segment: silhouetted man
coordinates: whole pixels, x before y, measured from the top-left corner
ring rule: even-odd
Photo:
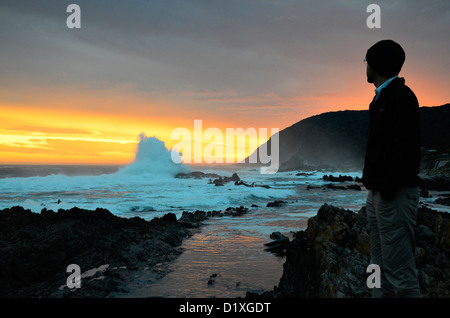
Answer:
[[[420,297],[418,278],[414,255],[415,249],[414,233],[419,199],[418,176],[420,161],[420,148],[419,107],[417,98],[410,88],[405,85],[405,79],[398,77],[405,59],[405,53],[401,46],[392,40],[383,40],[373,45],[367,52],[365,60],[367,67],[367,81],[376,86],[375,96],[369,107],[370,119],[362,182],[369,191],[366,206],[370,234],[371,254],[371,263],[379,265],[381,269],[381,288],[374,288],[373,297]]]

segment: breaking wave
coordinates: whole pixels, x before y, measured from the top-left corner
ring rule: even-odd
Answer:
[[[173,162],[171,155],[171,150],[167,149],[164,142],[155,137],[147,137],[144,133],[139,136],[140,139],[137,148],[134,162],[118,171],[117,174],[145,175],[174,177],[178,173],[190,173],[190,167],[182,163],[178,164]]]

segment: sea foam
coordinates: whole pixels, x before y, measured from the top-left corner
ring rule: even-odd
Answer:
[[[166,147],[164,142],[155,137],[151,137],[141,134],[133,162],[114,173],[86,176],[70,176],[59,174],[45,176],[6,178],[0,180],[0,209],[18,205],[38,213],[44,208],[55,210],[61,209],[68,209],[75,206],[87,209],[106,208],[116,215],[128,217],[139,216],[150,219],[162,213],[173,212],[178,216],[183,210],[193,211],[197,209],[210,210],[218,210],[233,206],[249,206],[261,200],[285,198],[295,193],[294,185],[280,183],[276,175],[261,175],[254,169],[249,170],[244,167],[234,166],[223,170],[206,167],[195,169],[205,169],[229,176],[235,171],[249,183],[255,182],[270,185],[271,188],[238,186],[231,182],[223,186],[216,186],[207,179],[183,178],[175,178],[177,173],[191,173],[191,166],[182,163],[178,164],[172,161],[171,150]]]
[[[167,149],[164,142],[155,137],[147,137],[144,133],[139,136],[140,139],[137,148],[134,162],[118,171],[118,175],[128,174],[135,175],[149,175],[161,177],[173,177],[178,173],[187,173],[191,171],[188,165],[182,163],[178,164],[173,162],[171,155],[171,150]]]

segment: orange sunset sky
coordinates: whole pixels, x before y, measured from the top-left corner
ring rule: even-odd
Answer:
[[[226,128],[277,128],[281,130],[307,117],[329,111],[367,109],[374,93],[374,87],[366,82],[364,59],[367,49],[378,40],[390,38],[400,43],[406,51],[406,62],[400,74],[417,95],[421,106],[439,106],[450,102],[449,78],[450,70],[449,55],[450,1],[378,1],[381,8],[381,29],[369,29],[366,24],[368,1],[353,0],[341,1],[249,1],[190,1],[186,0],[118,1],[55,1],[0,1],[0,164],[126,164],[132,162],[140,133],[159,138],[170,148],[179,141],[170,139],[174,128],[183,127],[193,131],[195,120],[202,120],[204,129],[215,126],[225,133]],[[81,9],[81,29],[68,29],[66,8],[71,3],[77,3]]]

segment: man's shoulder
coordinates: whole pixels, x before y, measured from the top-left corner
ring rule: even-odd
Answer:
[[[400,96],[399,97],[403,99],[410,104],[412,104],[415,106],[419,107],[419,105],[417,97],[413,91],[409,86],[405,85],[403,85]]]
[[[418,101],[416,96],[412,89],[407,85],[405,84],[405,80],[402,78],[397,78],[390,84],[394,84],[390,87],[391,97],[396,99],[399,101],[403,101],[409,103],[417,104],[418,106]]]

